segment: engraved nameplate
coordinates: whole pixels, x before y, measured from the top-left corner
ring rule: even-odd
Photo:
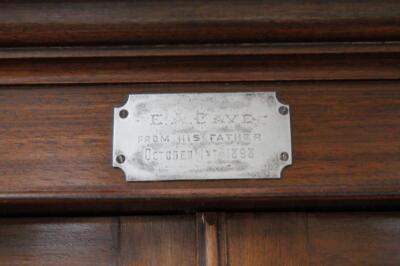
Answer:
[[[249,93],[193,93],[171,94],[138,94],[130,95],[125,105],[114,109],[113,162],[113,166],[121,168],[124,172],[127,181],[195,180],[218,179],[280,178],[282,169],[292,163],[290,116],[289,106],[283,104],[278,101],[274,92],[251,92]]]

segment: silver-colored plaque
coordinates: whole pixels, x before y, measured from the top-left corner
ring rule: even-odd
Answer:
[[[290,115],[289,106],[283,104],[278,101],[274,92],[252,92],[250,93],[193,93],[171,94],[136,94],[130,95],[125,105],[114,109],[113,162],[113,166],[121,168],[125,173],[127,181],[198,180],[219,179],[279,178],[284,167],[292,164]]]

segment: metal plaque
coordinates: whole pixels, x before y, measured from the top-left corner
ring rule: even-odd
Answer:
[[[127,181],[198,180],[219,179],[279,178],[283,168],[292,163],[290,116],[289,106],[283,104],[278,101],[274,92],[253,92],[249,93],[193,93],[171,94],[136,94],[130,95],[125,105],[114,109],[113,162],[113,166],[121,168],[125,173]]]

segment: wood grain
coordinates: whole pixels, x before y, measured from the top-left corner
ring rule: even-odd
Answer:
[[[179,265],[186,266],[191,266],[196,265],[196,224],[194,216],[183,216],[178,215],[174,216],[149,216],[121,217],[120,234],[120,250],[118,259],[119,265],[123,266],[134,265],[140,265],[155,266],[159,265],[172,266]]]
[[[398,202],[400,187],[400,108],[400,90],[398,81],[358,82],[307,82],[204,84],[122,85],[4,87],[0,92],[1,109],[0,114],[0,202],[3,214],[29,210],[55,212],[61,211],[58,206],[64,206],[62,211],[113,212],[125,212],[143,210],[179,210],[191,208],[261,208],[265,207],[288,208],[295,206],[325,206],[337,202],[344,202],[350,206],[371,206]],[[122,172],[111,167],[112,119],[112,107],[122,105],[129,93],[158,92],[186,92],[191,91],[276,91],[281,101],[291,106],[294,155],[294,165],[284,171],[282,179],[276,180],[249,180],[156,182],[144,183],[126,183]]]
[[[81,265],[93,266],[102,265],[107,266],[114,265],[115,257],[115,251],[118,246],[118,240],[115,236],[116,223],[114,218],[33,218],[22,218],[18,219],[0,219],[0,257],[1,265],[7,266],[62,265],[76,266]]]
[[[37,1],[0,1],[0,216],[81,215],[86,217],[0,218],[0,265],[119,265],[232,265],[398,265],[400,260],[400,203],[400,2],[395,0],[303,1],[292,0],[208,1],[133,1],[117,0]],[[126,183],[122,172],[111,167],[113,107],[122,105],[129,93],[211,92],[276,91],[280,100],[291,107],[294,165],[286,169],[280,180],[227,180]],[[306,212],[314,210],[389,209],[393,212]],[[253,213],[225,212],[221,211],[250,209]],[[281,212],[289,209],[303,212]]]
[[[204,1],[200,3],[195,1],[117,1],[92,1],[88,0],[70,1],[32,1],[20,0],[11,2],[3,1],[1,5],[2,11],[0,18],[0,46],[49,45],[78,45],[173,43],[257,42],[296,41],[381,41],[400,40],[400,5],[398,1],[392,0],[379,1],[373,0],[361,1],[322,1],[314,0],[305,2],[288,0],[280,1]]]
[[[221,228],[220,222],[218,218],[221,214],[216,213],[212,212],[200,212],[196,214],[196,224],[197,230],[196,229],[197,240],[197,266],[212,266],[225,265],[220,259],[224,257],[225,250],[221,248],[222,244],[221,242],[225,240],[221,232],[224,233],[220,228]]]
[[[195,219],[193,215],[178,215],[174,216],[147,216],[91,218],[87,217],[67,218],[53,218],[49,217],[37,218],[6,218],[0,219],[0,257],[1,265],[9,266],[18,265],[63,265],[74,266],[83,265],[87,266],[108,265],[147,265],[186,265],[190,266],[195,265],[196,249]]]
[[[201,263],[207,260],[207,256],[198,249],[207,233],[203,231],[199,237],[194,214],[189,215],[164,215],[111,217],[37,218],[0,218],[0,255],[1,265],[10,266],[19,265],[72,265],[76,266],[81,265],[135,265],[140,266],[159,265],[211,265]],[[300,213],[286,212],[256,213],[213,213],[216,220],[217,242],[226,244],[226,249],[217,249],[216,245],[209,245],[217,256],[214,260],[215,265],[247,266],[292,265],[397,265],[400,260],[398,249],[400,242],[400,212],[345,212],[327,213],[305,212]],[[196,256],[203,256],[200,263],[196,264]]]
[[[397,265],[400,260],[400,253],[398,252],[400,244],[400,234],[399,227],[400,217],[399,213],[376,213],[372,215],[369,213],[356,213],[348,214],[342,213],[330,215],[328,214],[315,213],[308,215],[310,259],[312,265]]]
[[[161,45],[136,45],[114,46],[84,46],[58,47],[54,46],[50,47],[12,47],[0,48],[0,59],[26,59],[75,58],[107,58],[164,57],[205,56],[233,56],[256,55],[305,55],[342,54],[355,54],[400,53],[400,42],[357,42],[353,43],[343,42],[326,42],[324,43],[273,43],[213,44],[183,44]]]
[[[307,232],[306,214],[298,213],[246,213],[244,214],[233,214],[227,216],[228,261],[227,265],[236,266],[247,266],[288,265],[311,265],[309,259]]]
[[[359,80],[400,79],[400,53],[398,48],[385,50],[386,46],[376,50],[373,47],[369,49],[360,46],[361,52],[348,52],[341,53],[341,49],[333,50],[316,47],[314,52],[294,48],[281,51],[264,51],[255,49],[254,54],[249,54],[249,51],[231,50],[232,54],[210,55],[197,55],[190,55],[195,50],[186,51],[189,55],[181,54],[160,56],[150,55],[141,56],[133,53],[129,56],[121,56],[104,51],[96,55],[86,57],[62,57],[58,58],[51,54],[47,57],[37,57],[31,56],[34,52],[26,54],[27,58],[10,53],[0,60],[0,84],[72,84],[95,83],[133,83],[210,82],[255,81],[329,80]],[[154,51],[156,55],[161,51]]]
[[[398,226],[400,217],[398,213],[242,213],[227,215],[227,229],[229,253],[229,265],[251,266],[262,265],[328,265],[397,265],[400,260],[398,249],[400,242],[400,231]]]

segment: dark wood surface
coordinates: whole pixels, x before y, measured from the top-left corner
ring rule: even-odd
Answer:
[[[105,265],[160,265],[161,261],[163,265],[196,265],[196,248],[195,219],[191,216],[138,216],[136,217],[85,218],[42,218],[4,219],[0,220],[0,257],[1,265],[80,265],[90,266]]]
[[[399,245],[400,234],[399,227],[400,217],[398,213],[377,213],[373,214],[365,213],[334,213],[330,214],[316,213],[257,213],[245,214],[227,215],[228,259],[231,266],[248,265],[257,266],[272,265],[396,265],[400,262]]]
[[[221,82],[244,81],[282,81],[305,80],[357,80],[400,79],[400,43],[383,44],[379,43],[369,44],[362,43],[356,44],[338,44],[328,43],[322,44],[229,45],[143,46],[93,48],[89,47],[69,48],[26,48],[0,49],[0,85],[23,84],[48,84],[119,83],[157,83],[186,82]]]
[[[48,206],[54,211],[62,211],[56,207],[62,204],[65,211],[83,208],[90,212],[100,211],[159,210],[175,210],[189,208],[227,208],[254,207],[267,205],[279,208],[305,204],[317,206],[325,202],[346,201],[350,204],[369,205],[383,201],[398,200],[400,188],[400,83],[396,81],[354,81],[350,82],[290,82],[268,83],[192,84],[135,85],[47,86],[3,87],[0,91],[1,110],[0,115],[0,147],[0,174],[0,203],[4,211],[27,210],[31,207]],[[204,91],[276,91],[280,100],[291,106],[294,165],[285,170],[280,180],[247,180],[193,181],[126,183],[123,173],[111,167],[112,131],[112,113],[113,107],[122,105],[129,93],[157,92],[199,92]]]
[[[399,210],[400,195],[400,2],[395,0],[305,1],[288,0],[250,1],[67,1],[19,1],[0,1],[0,216],[45,215],[40,218],[0,218],[0,265],[194,265],[203,266],[226,265],[398,265],[400,260],[400,216],[398,212],[306,212],[305,209]],[[294,163],[279,180],[235,180],[126,183],[122,172],[111,167],[112,107],[123,105],[129,93],[176,92],[209,92],[213,91],[276,91],[280,100],[291,106]],[[215,212],[244,209],[254,211],[247,213]],[[81,216],[65,218],[45,217],[55,215]],[[304,212],[282,212],[294,208]],[[281,212],[254,212],[277,209]]]
[[[113,265],[118,251],[119,242],[118,235],[118,218],[44,218],[32,219],[28,218],[14,219],[0,219],[0,264],[5,266],[18,265],[69,265],[73,266],[84,265],[102,265],[106,266]]]
[[[0,17],[0,46],[49,45],[77,45],[170,43],[255,42],[267,42],[342,41],[387,41],[400,40],[400,4],[397,0],[331,1],[312,0],[307,2],[290,0],[248,1],[126,1],[99,1],[81,0],[77,1],[1,1],[2,13]]]
[[[309,232],[314,229],[307,226],[308,218],[306,213],[269,213],[263,214],[259,213],[247,214],[242,213],[240,214],[231,214],[227,216],[226,223],[228,243],[227,248],[228,259],[232,265],[252,265],[256,266],[269,265],[315,265],[310,262],[310,256],[316,256],[310,246],[311,241]],[[322,264],[314,264],[317,265],[327,265],[325,260]],[[333,222],[335,218],[331,217],[329,221]],[[332,248],[327,253],[335,252]]]
[[[399,212],[374,213],[277,213],[227,213],[199,214],[197,224],[195,215],[159,216],[106,217],[90,218],[86,217],[64,218],[0,218],[0,257],[1,265],[9,266],[14,265],[75,265],[122,265],[176,265],[201,266],[224,265],[238,266],[299,265],[397,265],[400,260],[398,249],[400,245]],[[200,251],[205,239],[207,252]],[[205,215],[206,221],[202,222]]]
[[[0,48],[0,59],[36,59],[87,58],[127,58],[154,57],[217,56],[272,55],[314,55],[333,54],[360,55],[383,53],[400,53],[400,42],[328,42],[322,43],[318,43],[247,43],[191,44],[151,45],[88,46],[65,46],[59,47],[55,46],[43,47],[12,47]]]
[[[149,216],[121,217],[119,221],[119,229],[118,234],[120,240],[118,258],[119,265],[196,265],[197,252],[196,249],[196,224],[195,217],[187,215],[185,216],[175,215],[177,216]]]

